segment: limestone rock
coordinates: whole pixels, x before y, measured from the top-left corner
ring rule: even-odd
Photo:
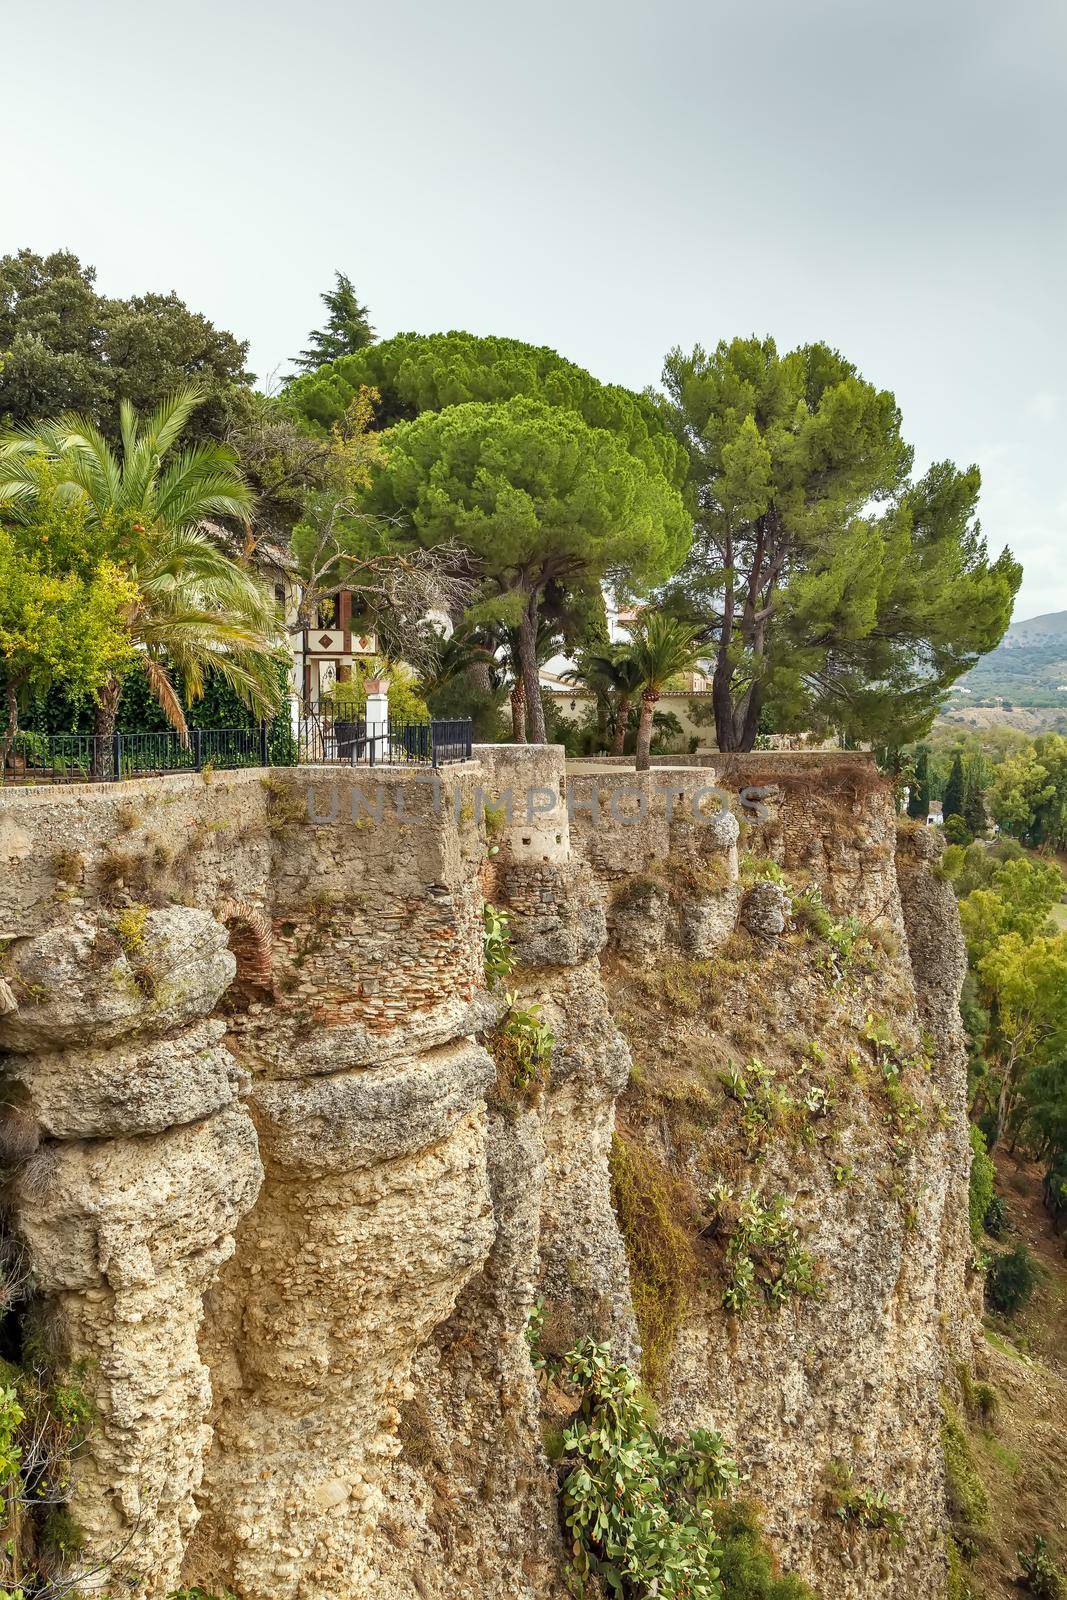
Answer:
[[[789,894],[781,885],[765,880],[754,884],[743,900],[740,914],[742,923],[751,933],[764,938],[776,938],[784,932],[791,905]]]
[[[101,1045],[140,1029],[162,1034],[210,1012],[233,977],[237,966],[227,944],[226,930],[206,911],[178,906],[148,912],[134,946],[126,949],[108,926],[83,916],[13,945],[9,962],[9,980],[19,1003],[16,1011],[0,1017],[0,1049],[17,1052],[46,1050],[87,1043]]]
[[[254,1200],[262,1177],[255,1129],[244,1107],[230,1107],[204,1120],[153,1138],[120,1138],[104,1141],[74,1141],[45,1146],[20,1174],[18,1182],[18,1227],[30,1248],[36,1276],[44,1292],[84,1291],[106,1286],[114,1290],[151,1285],[183,1258],[199,1255],[229,1236]]]
[[[157,1040],[137,1040],[103,1048],[78,1048],[38,1055],[10,1055],[0,1062],[0,1071],[26,1090],[25,1110],[31,1112],[46,1135],[61,1139],[162,1133],[172,1126],[193,1122],[232,1103],[247,1078],[222,1043],[226,1029],[222,1020],[207,1020]]]
[[[86,1551],[96,1563],[118,1557],[120,1571],[146,1575],[154,1592],[164,1594],[176,1587],[186,1543],[197,1516],[192,1494],[200,1483],[211,1390],[197,1342],[204,1289],[233,1248],[234,1229],[255,1200],[262,1174],[252,1125],[244,1109],[231,1108],[189,1128],[156,1137],[45,1146],[36,1161],[52,1158],[44,1168],[24,1168],[18,1192],[19,1223],[42,1290],[49,1294],[60,1345],[73,1361],[83,1360],[98,1420],[78,1461],[72,1509],[86,1536]],[[78,1589],[107,1588],[113,1577],[106,1565],[89,1570]]]
[[[479,1106],[494,1075],[493,1064],[484,1048],[468,1040],[373,1068],[295,1081],[261,1083],[254,1092],[254,1109],[269,1156],[291,1175],[351,1171],[436,1144],[448,1135],[455,1124]]]

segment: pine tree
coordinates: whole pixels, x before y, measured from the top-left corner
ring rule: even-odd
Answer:
[[[309,333],[309,347],[293,360],[301,372],[313,372],[327,363],[365,348],[376,342],[376,334],[369,322],[369,308],[360,304],[351,280],[344,273],[336,272],[336,288],[322,294],[321,298],[329,312],[325,328]]]
[[[929,747],[921,744],[916,753],[913,779],[909,787],[907,813],[911,818],[925,820],[929,812],[930,793],[929,770]]]
[[[966,791],[966,786],[961,754],[957,752],[953,761],[943,800],[943,816],[946,821],[950,816],[955,815],[962,817]]]

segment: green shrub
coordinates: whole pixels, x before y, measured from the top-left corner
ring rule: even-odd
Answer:
[[[713,1515],[721,1546],[719,1557],[720,1576],[725,1600],[815,1600],[812,1591],[798,1577],[780,1574],[764,1542],[758,1511],[750,1502],[724,1501],[714,1506]]]
[[[368,677],[381,670],[381,663],[355,662],[350,680],[336,684],[331,693],[323,698],[323,705],[331,707],[336,720],[359,720],[365,716],[367,695],[366,684]],[[399,723],[430,721],[430,714],[426,701],[420,696],[412,682],[397,672],[389,672],[388,707],[391,719]]]
[[[779,1307],[792,1297],[817,1296],[819,1287],[814,1264],[800,1243],[800,1234],[784,1197],[779,1195],[765,1201],[759,1194],[750,1192],[737,1197],[728,1185],[719,1183],[709,1191],[707,1233],[724,1239],[726,1283],[722,1297],[723,1308],[742,1315],[760,1294],[773,1307]]]
[[[1067,1600],[1067,1582],[1060,1568],[1049,1554],[1046,1542],[1042,1536],[1035,1536],[1030,1552],[1018,1551],[1017,1555],[1022,1571],[1022,1583],[1024,1588],[1039,1600]]]
[[[736,1486],[740,1475],[718,1434],[696,1429],[684,1440],[674,1440],[653,1427],[648,1406],[631,1371],[611,1360],[611,1347],[586,1338],[565,1356],[557,1379],[580,1395],[579,1411],[564,1434],[565,1464],[570,1464],[560,1490],[562,1518],[568,1532],[569,1586],[576,1596],[588,1595],[601,1582],[609,1594],[636,1600],[722,1600],[724,1590],[719,1578],[719,1541],[709,1506]]]
[[[512,950],[509,918],[507,912],[498,909],[486,900],[483,904],[483,954],[486,979],[492,985],[499,978],[509,976],[517,963]]]
[[[983,1229],[987,1234],[996,1239],[1002,1238],[1009,1230],[1010,1225],[1006,1205],[1003,1199],[998,1193],[994,1192],[991,1197],[982,1220]]]
[[[73,1483],[73,1462],[88,1440],[95,1414],[82,1382],[86,1364],[76,1364],[60,1379],[48,1365],[39,1329],[24,1314],[22,1322],[25,1365],[0,1360],[0,1493],[5,1505],[5,1539],[0,1548],[0,1594],[44,1594],[53,1592],[39,1562],[46,1568],[75,1556],[83,1543],[83,1533],[66,1505]]]
[[[1040,1279],[1040,1270],[1034,1257],[1024,1244],[1020,1244],[1011,1251],[993,1258],[986,1274],[986,1301],[992,1309],[1004,1315],[1010,1315],[1021,1309],[1029,1302]]]
[[[779,864],[770,858],[761,858],[745,853],[740,863],[739,871],[742,882],[748,884],[759,882],[772,882],[781,887],[787,887],[785,876]]]
[[[988,1153],[985,1137],[980,1128],[971,1123],[969,1130],[972,1159],[969,1186],[969,1215],[972,1240],[976,1242],[981,1238],[986,1215],[995,1193],[995,1167]]]
[[[60,1563],[68,1561],[79,1553],[84,1545],[84,1531],[66,1507],[53,1507],[48,1512],[42,1524],[39,1539],[41,1548],[53,1560]]]

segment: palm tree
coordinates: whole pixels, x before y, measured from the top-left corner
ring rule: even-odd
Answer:
[[[133,577],[137,596],[125,619],[149,684],[164,713],[184,741],[188,738],[186,715],[173,676],[179,673],[188,703],[201,697],[207,672],[218,672],[258,716],[275,711],[283,698],[278,665],[289,658],[279,642],[280,628],[275,602],[249,571],[232,560],[200,526],[205,517],[220,516],[248,520],[253,497],[230,450],[209,442],[175,449],[190,416],[206,396],[201,388],[192,385],[174,392],[145,423],[125,400],[120,409],[121,450],[116,452],[90,420],[73,414],[37,424],[0,438],[0,507],[15,517],[32,515],[45,472],[63,497],[86,500],[91,510],[86,524],[107,554]],[[106,739],[115,731],[122,679],[112,677],[100,692],[95,732]]]
[[[640,670],[629,646],[620,644],[604,650],[590,650],[582,653],[577,671],[565,674],[567,678],[584,683],[599,701],[606,695],[611,704],[613,716],[613,734],[610,753],[620,757],[623,753],[631,706],[634,698],[642,687]]]
[[[655,707],[668,681],[677,674],[692,670],[704,652],[696,629],[678,619],[655,613],[641,618],[627,652],[634,664],[641,684],[641,705],[637,737],[635,766],[638,771],[648,770],[650,763],[650,748]]]
[[[495,660],[494,650],[481,639],[471,625],[460,625],[446,637],[438,633],[435,655],[419,676],[420,689],[425,696],[434,694],[457,678],[471,672],[476,667],[488,668]]]

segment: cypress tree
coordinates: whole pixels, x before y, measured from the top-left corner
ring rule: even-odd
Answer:
[[[943,801],[943,815],[946,822],[950,815],[963,816],[966,787],[961,753],[957,752],[953,760],[949,778],[945,789]]]
[[[965,776],[965,785],[962,814],[969,829],[976,838],[982,836],[988,831],[988,818],[985,805],[984,790],[984,765],[980,756],[976,756],[968,765]]]
[[[925,820],[929,812],[930,793],[929,770],[929,748],[925,745],[919,745],[916,755],[913,780],[909,786],[907,813],[912,818]]]

